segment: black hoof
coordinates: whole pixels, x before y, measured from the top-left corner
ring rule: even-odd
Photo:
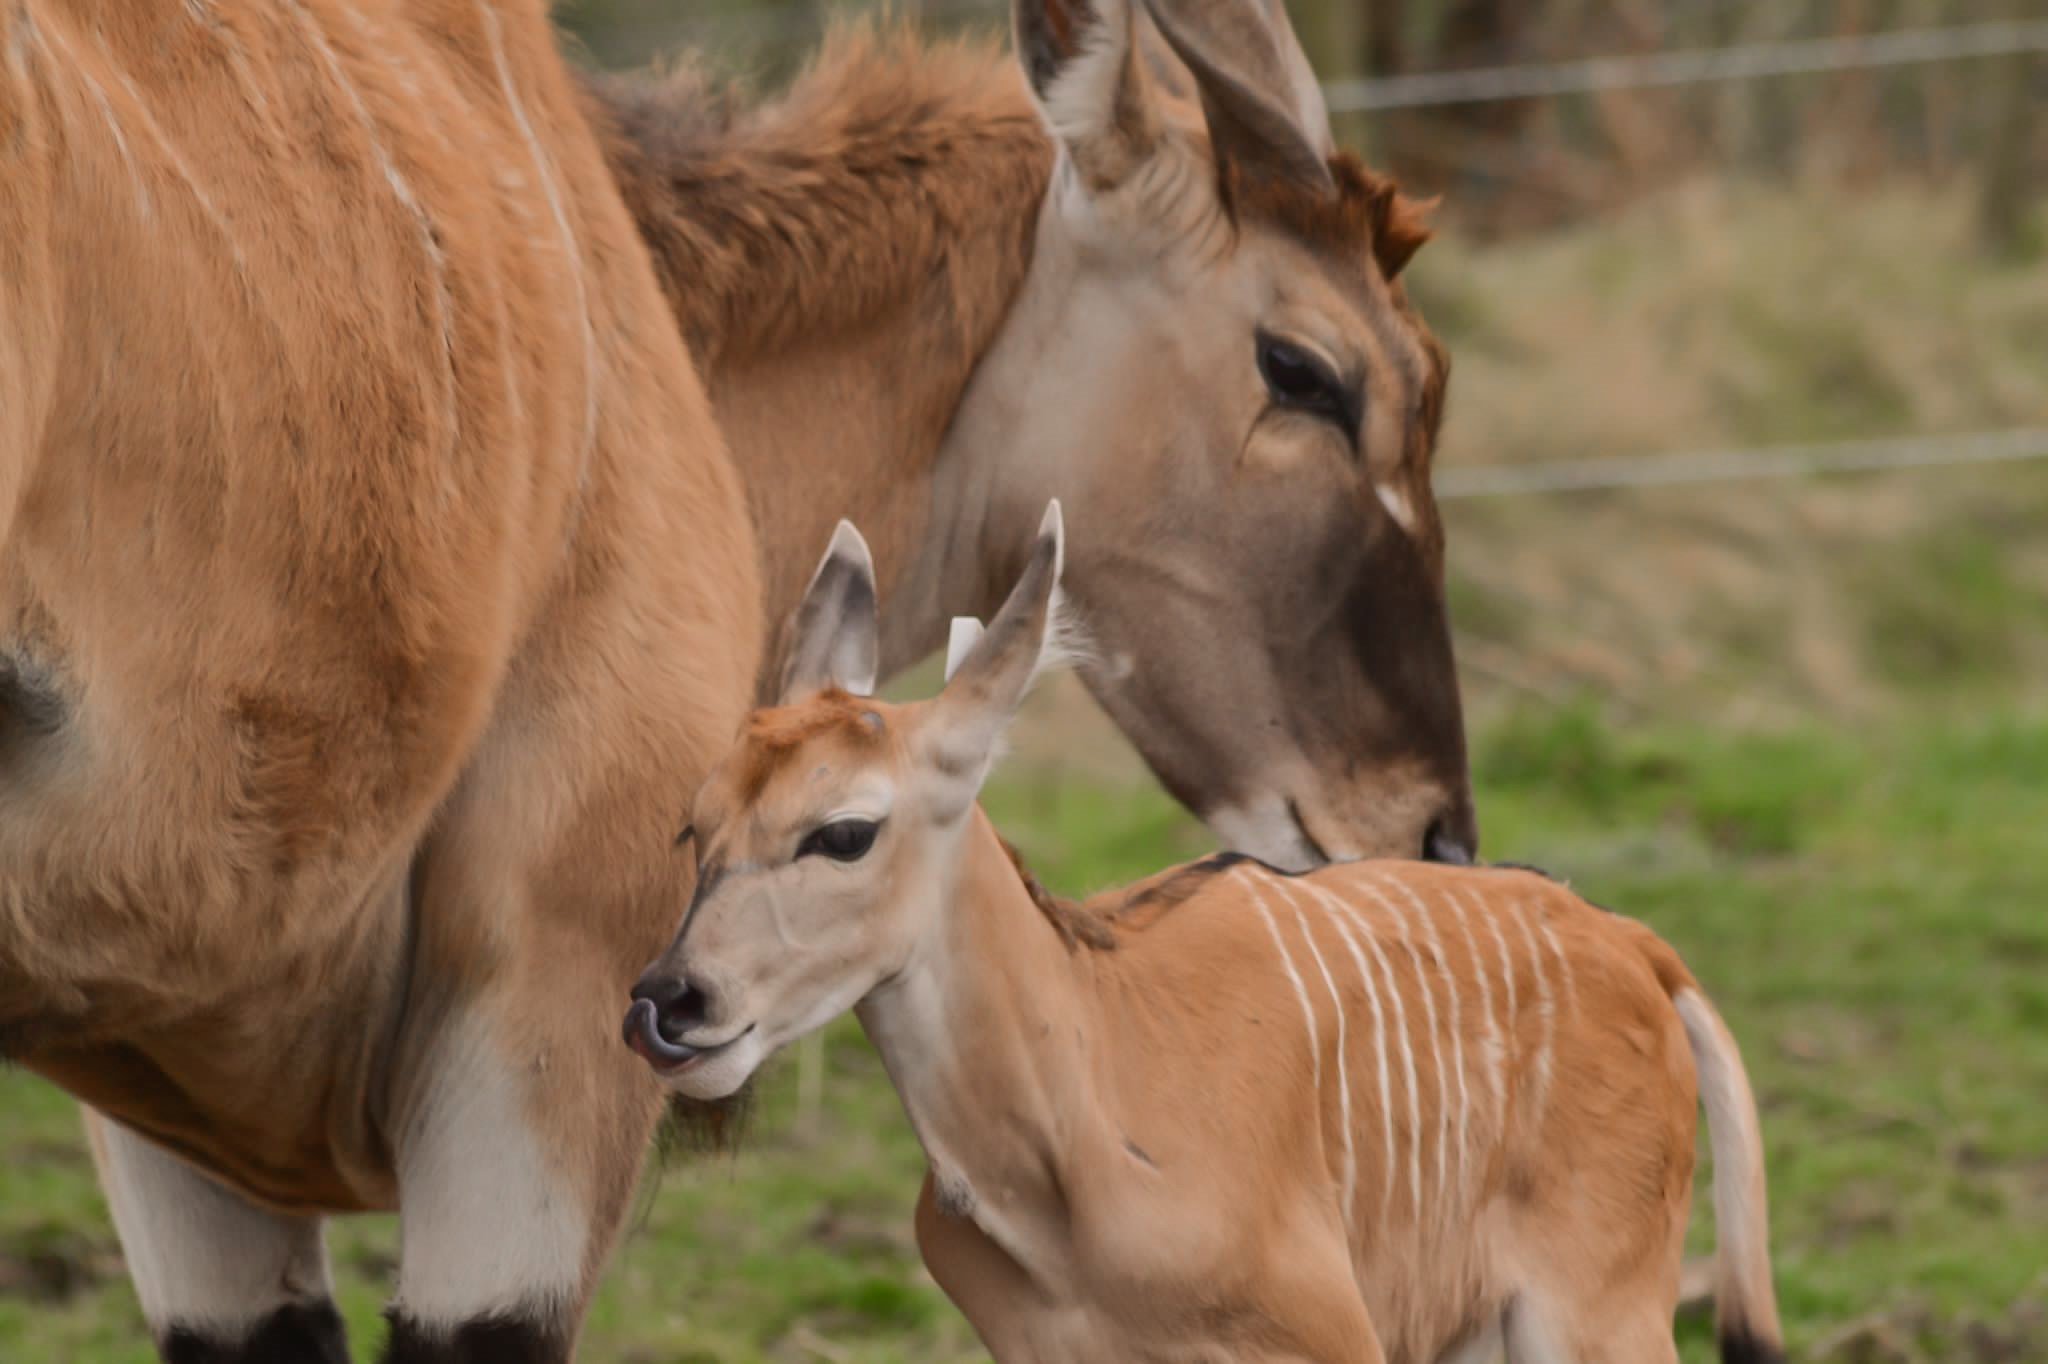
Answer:
[[[390,1329],[382,1364],[566,1364],[570,1357],[570,1340],[567,1331],[543,1319],[514,1316],[496,1316],[471,1320],[456,1327],[430,1328],[395,1310],[389,1313]]]
[[[265,1318],[252,1333],[236,1342],[226,1342],[215,1333],[199,1328],[173,1327],[163,1336],[160,1353],[167,1364],[351,1364],[343,1322],[332,1301],[323,1300],[286,1306]]]

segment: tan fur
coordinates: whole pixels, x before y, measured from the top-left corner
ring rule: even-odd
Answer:
[[[1134,921],[1122,891],[1050,914],[1002,841],[975,816],[932,944],[950,966],[937,1071],[911,1074],[876,1034],[934,1165],[917,1218],[928,1266],[998,1358],[1430,1361],[1515,1314],[1571,1361],[1672,1359],[1670,1330],[1694,1167],[1695,1067],[1672,998],[1698,987],[1661,940],[1532,873],[1351,863],[1293,879],[1248,863],[1181,869],[1185,894]],[[835,785],[916,752],[917,711],[884,708],[892,747],[862,756],[821,735],[785,765],[791,773],[830,767]],[[1414,1075],[1394,1066],[1382,1106],[1371,993],[1384,1014],[1399,996]],[[716,828],[779,829],[792,792],[771,786],[756,805],[716,805]],[[1755,1324],[1775,1329],[1766,1262],[1743,1269]],[[1292,985],[1252,899],[1263,899],[1303,985]],[[919,855],[899,847],[891,865],[908,876]],[[1395,1160],[1381,1158],[1385,1117],[1391,1117]],[[1349,1081],[1349,1129],[1340,1104],[1339,1071]],[[1453,1034],[1447,1012],[1455,991],[1463,1019]],[[727,857],[758,858],[752,841]]]
[[[529,1197],[575,1217],[539,1262],[581,1245],[586,1291],[632,1187],[657,1096],[612,1035],[613,1001],[692,879],[670,821],[779,651],[762,646],[796,597],[828,518],[853,510],[877,527],[894,668],[935,642],[954,610],[985,611],[1014,565],[1003,535],[1045,472],[1093,489],[1073,576],[1115,657],[1094,682],[1184,799],[1213,806],[1274,755],[1227,747],[1210,783],[1205,757],[1252,709],[1317,732],[1305,752],[1348,756],[1300,782],[1302,817],[1331,849],[1413,847],[1433,817],[1470,822],[1426,461],[1434,424],[1401,415],[1426,388],[1425,336],[1364,241],[1297,240],[1283,213],[1246,212],[1226,252],[1223,177],[1176,77],[1139,91],[1169,159],[1113,190],[1116,227],[1173,287],[1225,298],[1272,277],[1303,282],[1336,330],[1374,354],[1389,427],[1368,432],[1359,469],[1296,426],[1240,449],[1251,370],[1247,318],[1159,318],[1168,334],[1228,339],[1223,352],[1051,404],[1032,385],[1067,382],[1088,346],[1032,362],[1071,285],[1076,241],[1046,207],[1056,153],[1011,65],[986,50],[847,38],[780,103],[719,113],[692,95],[594,101],[564,71],[540,0],[0,0],[0,1048],[267,1207],[305,1215],[407,1203],[401,1185],[422,1141],[459,1140],[466,1072],[503,1071],[477,1102],[518,1109],[547,1184]],[[1187,552],[1259,589],[1235,601],[1276,636],[1247,675],[1191,654],[1174,622],[1218,590],[1170,555]],[[1084,442],[1063,426],[1108,401],[1122,417],[1204,404],[1202,467],[1172,467],[1158,433],[1103,424]],[[1367,477],[1408,479],[1425,532],[1410,541],[1378,519]],[[1217,485],[1241,453],[1268,501],[1255,517]],[[1325,558],[1288,559],[1307,521],[1323,524]],[[1199,536],[1124,536],[1186,519]]]
[[[1670,1329],[1692,1189],[1700,1075],[1719,1172],[1724,1347],[1744,1359],[1782,1358],[1766,1245],[1763,1163],[1754,1105],[1734,1042],[1676,953],[1644,926],[1594,907],[1541,874],[1387,860],[1349,863],[1298,876],[1224,854],[1075,906],[1048,896],[972,802],[994,745],[1045,649],[1064,544],[1056,505],[1008,602],[935,700],[900,707],[827,693],[756,717],[698,795],[695,820],[705,865],[720,869],[637,989],[628,1037],[678,1091],[704,1101],[735,1094],[768,1055],[851,1006],[878,1049],[931,1165],[917,1219],[926,1264],[999,1360],[1431,1361],[1504,1337],[1513,1359],[1625,1364],[1677,1359]],[[805,647],[855,656],[876,628],[871,593],[850,592],[860,611],[807,610]],[[822,835],[845,822],[866,837],[853,852],[830,853]]]
[[[1034,220],[1054,154],[1006,54],[978,44],[928,46],[911,31],[840,30],[783,97],[751,107],[687,67],[653,83],[632,76],[601,81],[588,94],[616,179],[651,249],[671,304],[697,355],[746,481],[761,540],[769,619],[781,622],[797,599],[835,519],[853,517],[876,543],[883,591],[892,596],[917,564],[919,545],[957,533],[963,510],[933,503],[934,459],[971,376],[1010,306],[1032,258]],[[946,626],[937,600],[886,642],[885,672],[927,653]],[[763,700],[773,692],[773,672],[763,673]]]
[[[1722,1343],[1735,1359],[1783,1358],[1767,1254],[1761,1137],[1736,1044],[1675,952],[1651,932],[1532,872],[1375,860],[1292,875],[1225,853],[1075,906],[1046,895],[973,801],[994,746],[1047,646],[1065,546],[1055,503],[1014,593],[935,699],[899,708],[828,692],[752,720],[695,800],[698,844],[716,875],[636,989],[628,1039],[677,1090],[699,1101],[731,1097],[771,1053],[850,1007],[875,1043],[931,1165],[917,1220],[926,1265],[999,1360],[1337,1360],[1423,1364],[1504,1338],[1511,1358],[1613,1364],[1678,1360],[1670,1330],[1692,1192],[1700,1077],[1720,1177]],[[872,592],[813,585],[801,643],[812,655],[858,657],[876,630]],[[858,847],[830,853],[823,833],[860,828]]]
[[[744,708],[763,639],[751,525],[710,409],[575,99],[540,0],[13,1],[0,5],[0,828],[0,1023],[17,1058],[266,1205],[312,1213],[394,1205],[412,1120],[456,1087],[438,1040],[458,1016],[484,1020],[537,1147],[588,1227],[587,1285],[630,1193],[659,1095],[615,1044],[609,1001],[657,943],[690,871],[669,853],[670,817]],[[549,1011],[505,1006],[544,995],[563,1002]]]

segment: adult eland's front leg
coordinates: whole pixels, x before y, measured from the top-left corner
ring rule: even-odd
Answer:
[[[660,1103],[641,1066],[589,1003],[608,1005],[616,993],[563,967],[549,980],[489,992],[462,1011],[439,1038],[399,1129],[401,1260],[385,1364],[557,1364],[569,1360],[598,1271],[624,1217]],[[570,1001],[556,1017],[537,1021],[518,1001]]]
[[[529,1108],[522,1065],[478,1010],[452,1023],[425,1069],[423,1089],[399,1136],[401,1262],[386,1359],[389,1364],[445,1364],[486,1360],[530,1364],[568,1359],[581,1303],[590,1218],[574,1179],[550,1158]]]
[[[95,1161],[146,1320],[167,1364],[244,1364],[288,1360],[296,1364],[347,1364],[349,1357],[342,1321],[334,1306],[321,1221],[263,1210],[153,1143],[89,1109],[85,1117]]]

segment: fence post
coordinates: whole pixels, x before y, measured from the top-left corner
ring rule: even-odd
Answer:
[[[2017,254],[2027,249],[2026,230],[2034,205],[2032,166],[2035,131],[2031,95],[2042,60],[2037,56],[2018,54],[1995,64],[1991,85],[1994,121],[1979,202],[1979,222],[1982,239],[1992,251],[2002,254]]]

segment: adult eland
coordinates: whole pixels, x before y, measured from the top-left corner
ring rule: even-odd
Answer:
[[[1252,0],[1161,0],[1149,11],[1019,0],[1020,61],[897,40],[842,41],[784,99],[752,109],[572,76],[538,0],[0,0],[0,1049],[87,1103],[96,1159],[149,1326],[171,1360],[346,1359],[321,1232],[323,1217],[396,1207],[402,1233],[387,1360],[566,1359],[637,1179],[661,1090],[616,1041],[617,1000],[670,932],[696,873],[672,848],[674,818],[781,662],[780,638],[834,517],[872,525],[893,624],[877,663],[891,669],[936,641],[949,614],[988,608],[1016,571],[1014,523],[1061,490],[1077,505],[1069,583],[1103,651],[1087,680],[1171,788],[1233,843],[1289,866],[1384,850],[1463,858],[1475,842],[1428,474],[1445,364],[1396,280],[1423,233],[1394,189],[1333,148],[1285,16]]]

